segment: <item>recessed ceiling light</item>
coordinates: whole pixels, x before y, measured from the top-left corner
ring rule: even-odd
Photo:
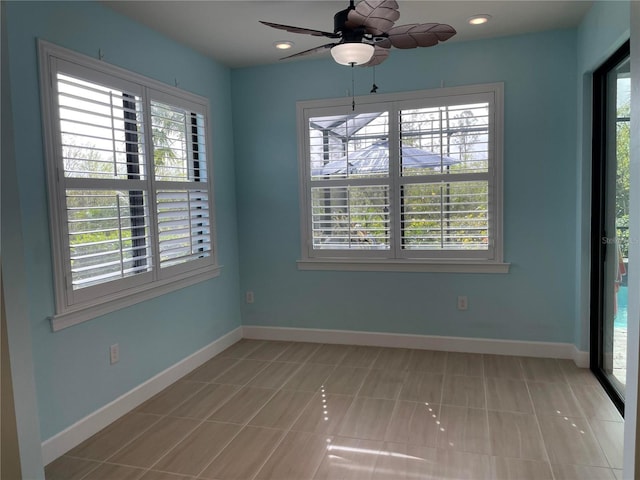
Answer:
[[[278,41],[273,44],[276,48],[283,50],[290,49],[294,44],[293,42],[289,41]]]
[[[471,17],[468,19],[468,23],[472,25],[479,25],[487,23],[491,17],[491,15],[485,14],[478,14],[480,15],[475,15]]]

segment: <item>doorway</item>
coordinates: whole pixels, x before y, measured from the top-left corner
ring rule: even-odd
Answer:
[[[591,255],[591,351],[590,366],[619,410],[624,416],[624,407],[626,376],[627,342],[628,263],[629,233],[628,227],[629,213],[630,103],[630,42],[628,41],[593,73],[593,129]]]

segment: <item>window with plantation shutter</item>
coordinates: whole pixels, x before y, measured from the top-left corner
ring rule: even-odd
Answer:
[[[302,257],[298,267],[308,269],[491,272],[507,272],[509,267],[502,260],[502,84],[491,84],[357,98],[355,109],[348,98],[298,103],[301,186]]]
[[[207,119],[208,101],[203,98],[40,41],[42,100],[49,190],[56,293],[56,314],[51,321],[55,330],[217,275],[215,250]]]

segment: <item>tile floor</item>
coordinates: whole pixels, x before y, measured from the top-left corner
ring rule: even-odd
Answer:
[[[590,372],[576,367],[573,361],[386,348],[242,340],[46,467],[46,480],[162,480],[197,479],[218,480],[459,479],[552,480],[621,479],[623,421]]]

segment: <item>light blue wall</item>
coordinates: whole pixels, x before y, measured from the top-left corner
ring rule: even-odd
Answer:
[[[578,348],[585,351],[589,350],[590,294],[590,254],[591,170],[591,109],[592,99],[591,74],[598,67],[629,38],[630,22],[630,10],[628,1],[604,1],[595,3],[583,20],[577,31],[577,111],[578,125],[576,165],[577,195],[577,203],[579,207],[576,226],[577,243],[576,254],[576,305],[575,342]]]
[[[8,32],[15,149],[22,229],[14,233],[22,238],[27,289],[28,312],[33,346],[33,357],[42,440],[46,440],[75,422],[240,325],[238,261],[231,113],[230,71],[207,58],[173,42],[151,30],[119,15],[99,3],[71,2],[9,2],[6,9]],[[55,333],[51,332],[47,317],[54,313],[52,274],[41,125],[36,44],[37,37],[94,57],[102,50],[105,61],[172,85],[177,78],[180,88],[210,98],[211,110],[219,261],[224,267],[219,277]],[[114,343],[120,344],[120,363],[109,366],[108,347]],[[2,256],[20,253],[5,250]]]
[[[505,258],[512,266],[509,275],[298,271],[295,264],[300,254],[299,200],[295,101],[343,96],[351,86],[350,69],[322,59],[235,70],[232,76],[242,290],[254,290],[256,303],[242,307],[244,325],[319,328],[560,342],[574,341],[575,308],[576,154],[576,41],[574,29],[463,43],[444,44],[437,47],[407,51],[394,50],[390,58],[376,70],[376,82],[385,93],[461,85],[491,82],[505,82],[504,204]],[[356,94],[367,94],[372,84],[372,69],[356,69]],[[469,311],[461,312],[455,308],[457,295],[468,295]]]

